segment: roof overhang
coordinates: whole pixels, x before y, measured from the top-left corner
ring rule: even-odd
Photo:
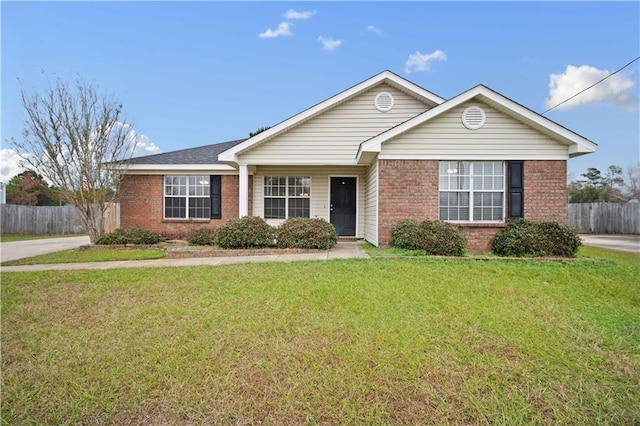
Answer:
[[[475,99],[487,104],[541,132],[567,146],[569,156],[573,157],[594,152],[597,145],[593,142],[541,115],[492,90],[485,86],[479,85],[425,112],[360,144],[356,158],[357,164],[367,164],[376,154],[380,153],[383,143],[440,115],[464,103]]]
[[[271,139],[304,122],[380,84],[388,84],[415,97],[432,106],[439,105],[446,100],[409,81],[389,71],[384,71],[294,116],[223,152],[218,155],[218,161],[230,164],[238,164],[240,154]]]
[[[160,164],[126,164],[124,165],[113,168],[116,170],[123,171],[129,174],[167,174],[172,173],[195,174],[202,173],[231,174],[237,173],[237,169],[232,166],[225,164],[168,164],[164,165]]]

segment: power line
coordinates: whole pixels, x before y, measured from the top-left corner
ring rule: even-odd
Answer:
[[[595,86],[612,76],[621,71],[633,63],[639,60],[640,56],[634,59],[625,65],[614,72],[606,76],[600,80],[572,96],[557,104],[541,113],[543,115],[561,105],[576,97]]]

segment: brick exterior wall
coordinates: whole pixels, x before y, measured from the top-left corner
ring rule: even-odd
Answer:
[[[567,204],[568,200],[567,185],[567,169],[565,160],[531,160],[524,162],[524,218],[533,221],[555,221],[561,224],[567,224]]]
[[[138,225],[153,232],[159,233],[165,236],[174,238],[183,236],[192,229],[208,225],[215,226],[227,220],[239,218],[239,176],[222,175],[221,186],[222,197],[221,204],[221,219],[201,220],[163,219],[163,175],[125,175],[122,180],[120,190],[120,227],[124,228]],[[249,207],[251,212],[252,200],[252,176],[249,176]]]
[[[506,224],[475,224],[463,225],[459,225],[466,237],[467,241],[467,252],[474,254],[480,254],[489,253],[491,250],[491,241],[498,231],[506,226]]]
[[[439,190],[438,185],[438,160],[379,160],[378,186],[379,190],[378,233],[378,242],[381,247],[389,246],[391,238],[391,231],[399,221],[409,219],[418,221],[438,219]],[[524,217],[533,221],[556,221],[562,224],[566,223],[567,201],[566,176],[566,161],[560,160],[526,160],[524,164]],[[459,225],[467,237],[469,253],[489,253],[491,240],[500,229],[504,228],[505,224],[472,223]]]
[[[378,179],[379,203],[378,210],[378,242],[380,246],[389,246],[391,238],[391,231],[399,221],[408,219],[418,221],[438,219],[438,205],[439,201],[438,186],[438,161],[432,160],[378,160]]]

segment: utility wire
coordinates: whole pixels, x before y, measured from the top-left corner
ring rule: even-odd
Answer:
[[[633,63],[639,60],[640,56],[634,59],[619,69],[612,73],[606,76],[597,82],[579,92],[572,96],[557,104],[541,113],[543,115],[561,105],[578,96],[584,92],[590,89],[612,76],[621,71]]]

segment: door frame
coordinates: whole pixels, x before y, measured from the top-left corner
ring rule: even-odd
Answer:
[[[355,178],[355,205],[356,209],[355,214],[355,233],[354,237],[360,238],[359,233],[359,213],[360,209],[359,202],[359,189],[360,179],[359,175],[347,174],[329,174],[327,184],[328,182],[328,188],[327,195],[328,193],[327,206],[327,214],[328,222],[332,221],[331,220],[331,182],[332,178]]]

